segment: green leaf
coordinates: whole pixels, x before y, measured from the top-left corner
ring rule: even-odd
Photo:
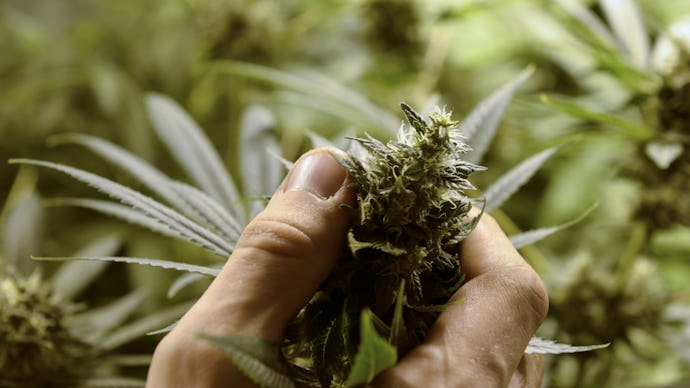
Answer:
[[[178,262],[156,259],[133,257],[98,256],[78,257],[43,257],[35,256],[31,258],[38,261],[60,261],[83,260],[97,261],[116,262],[121,262],[159,267],[167,269],[172,269],[180,271],[193,272],[216,277],[221,270],[215,268],[202,266]]]
[[[395,303],[392,322],[390,331],[389,342],[394,345],[398,345],[399,339],[404,335],[405,329],[405,325],[403,317],[403,312],[405,284],[406,284],[405,279],[401,279],[398,291],[395,298]]]
[[[460,134],[467,138],[467,142],[472,149],[466,156],[466,160],[473,163],[479,162],[482,158],[494,136],[499,122],[507,106],[517,89],[532,73],[534,69],[530,67],[523,71],[514,79],[510,82],[494,92],[478,104],[468,115],[462,122],[460,126]]]
[[[584,346],[575,346],[557,343],[555,341],[543,339],[538,337],[532,337],[525,351],[526,354],[558,354],[571,353],[584,352],[608,347],[610,343],[596,345]]]
[[[129,151],[105,140],[92,136],[74,133],[59,135],[50,138],[51,144],[71,143],[80,145],[90,150],[108,161],[130,175],[147,188],[179,209],[184,213],[189,214],[190,210],[184,201],[182,201],[170,187],[171,179],[157,169],[148,162]]]
[[[46,206],[69,206],[78,207],[95,211],[121,220],[133,225],[136,225],[152,231],[161,235],[183,240],[187,240],[176,231],[170,228],[164,224],[149,216],[128,206],[123,205],[112,201],[87,198],[53,198],[45,201]]]
[[[314,368],[317,373],[318,379],[322,386],[326,387],[330,387],[336,371],[332,370],[333,366],[342,367],[342,363],[332,362],[328,360],[338,360],[342,356],[345,346],[343,336],[343,329],[342,325],[343,321],[342,315],[332,320],[328,325],[322,336],[317,337],[313,345],[313,354]]]
[[[389,134],[393,134],[397,131],[400,121],[388,112],[379,108],[360,94],[336,82],[332,79],[314,72],[306,74],[300,74],[275,69],[254,64],[231,61],[218,61],[211,66],[211,72],[224,73],[250,78],[296,91],[309,98],[318,98],[323,103],[327,103],[345,111],[341,116],[351,118],[360,118],[367,121],[375,127],[385,129]]]
[[[191,284],[204,278],[204,275],[197,273],[185,273],[178,277],[170,286],[167,293],[167,298],[172,298],[181,290],[187,286]]]
[[[631,62],[637,67],[642,68],[647,66],[650,53],[649,40],[644,20],[641,12],[637,5],[632,0],[600,0],[600,4],[605,16],[617,38],[622,42],[630,55]]]
[[[151,331],[166,325],[179,318],[186,313],[193,304],[193,302],[185,302],[163,310],[152,313],[119,328],[113,331],[103,338],[103,339],[98,345],[100,349],[107,350],[111,350],[137,338],[144,336]]]
[[[142,290],[136,290],[102,307],[91,309],[83,313],[74,316],[72,327],[74,327],[76,332],[88,342],[92,344],[98,345],[104,336],[109,332],[124,322],[141,304],[145,300],[147,293]]]
[[[559,225],[527,231],[516,235],[510,236],[510,240],[515,248],[519,249],[527,245],[533,244],[560,231],[578,223],[590,214],[598,206],[597,202],[576,218]]]
[[[358,351],[354,359],[353,365],[345,385],[347,387],[354,387],[364,385],[369,383],[382,371],[394,365],[397,361],[397,349],[380,336],[376,330],[372,321],[372,312],[368,310],[364,310],[361,315],[360,339],[360,343]]]
[[[44,210],[41,205],[40,197],[35,192],[28,192],[14,203],[8,210],[0,226],[0,263],[6,259],[6,263],[18,270],[22,274],[27,275],[31,273],[35,264],[28,260],[30,255],[41,248],[43,241],[42,237],[45,223]]]
[[[602,112],[596,112],[584,106],[574,103],[554,99],[542,94],[541,99],[543,103],[550,105],[569,115],[575,117],[620,129],[627,135],[638,140],[648,140],[654,136],[654,129],[625,119],[615,115]]]
[[[237,189],[217,152],[205,134],[187,113],[174,101],[169,97],[158,94],[149,94],[146,101],[149,113],[158,136],[163,141],[179,164],[196,184],[215,199],[220,201],[230,209],[235,209],[235,216],[242,216],[242,208],[235,208],[239,202],[240,197]]]
[[[104,262],[69,262],[62,265],[52,277],[51,282],[55,295],[63,300],[71,300],[87,287],[104,271],[108,264]],[[121,239],[113,234],[97,239],[74,254],[78,256],[103,255],[110,255],[116,252],[122,244]]]
[[[62,164],[30,159],[11,159],[10,164],[23,164],[39,166],[52,169],[66,174],[99,190],[117,199],[126,204],[142,211],[179,233],[187,239],[222,256],[229,256],[233,249],[232,245],[211,231],[201,226],[174,210],[138,192],[120,184],[89,172]]]
[[[271,111],[260,105],[251,105],[244,110],[240,122],[240,163],[245,197],[269,197],[281,181],[284,174],[280,161],[268,156],[272,153],[280,156],[281,150],[275,131],[276,121]],[[251,201],[250,206],[250,219],[266,207],[260,201]]]
[[[73,143],[86,147],[126,172],[151,191],[165,200],[186,215],[194,219],[223,232],[230,238],[237,238],[240,228],[238,222],[221,206],[207,195],[195,188],[194,195],[188,195],[190,190],[184,185],[169,178],[149,163],[136,155],[114,144],[96,137],[80,134],[57,135],[50,140],[54,143]]]
[[[488,213],[492,210],[501,206],[507,199],[527,182],[542,166],[550,157],[558,151],[559,147],[552,147],[536,154],[523,161],[504,174],[488,187],[484,193],[486,204],[484,211]]]
[[[225,336],[214,336],[200,333],[200,337],[211,342],[222,349],[239,369],[244,373],[255,383],[262,387],[279,388],[290,388],[295,387],[295,383],[286,373],[286,367],[280,351],[280,345],[258,338],[240,334],[233,334]]]

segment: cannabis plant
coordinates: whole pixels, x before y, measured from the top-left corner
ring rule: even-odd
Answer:
[[[564,3],[560,19],[574,36],[587,65],[566,69],[582,79],[582,89],[589,94],[574,101],[562,100],[545,97],[545,101],[568,114],[618,131],[628,139],[634,151],[620,162],[624,175],[634,180],[645,188],[640,191],[635,211],[637,220],[644,222],[651,229],[667,229],[677,225],[690,226],[690,203],[684,194],[690,189],[688,149],[688,91],[690,87],[690,14],[656,33],[654,46],[642,11],[633,0],[601,0],[594,5],[604,20],[589,8],[572,3]],[[597,101],[606,92],[609,101]]]
[[[525,160],[486,189],[481,200],[468,197],[464,191],[475,189],[468,180],[470,174],[483,168],[472,162],[481,159],[497,127],[498,121],[514,92],[531,71],[527,71],[483,101],[460,126],[446,110],[436,109],[426,119],[405,104],[401,106],[409,124],[401,127],[396,141],[382,142],[372,137],[354,138],[347,158],[340,161],[353,178],[359,194],[356,206],[344,209],[353,221],[338,267],[291,325],[284,343],[277,346],[246,336],[209,337],[199,333],[223,348],[238,367],[259,384],[270,386],[353,386],[367,383],[380,371],[394,364],[401,355],[421,341],[439,313],[446,307],[450,296],[462,285],[463,277],[457,246],[471,231],[477,219],[467,216],[474,202],[488,211],[496,208],[529,179],[558,149],[547,149]],[[64,164],[24,159],[13,162],[55,169],[98,189],[123,204],[105,200],[75,199],[70,203],[93,209],[201,246],[223,259],[230,255],[246,221],[263,206],[249,206],[205,136],[188,115],[169,98],[152,94],[147,101],[156,132],[197,186],[173,180],[136,155],[103,140],[82,135],[72,135],[64,139],[84,146],[126,170],[161,199],[160,201],[105,178]],[[187,272],[170,287],[173,292],[201,277],[217,275],[218,267],[147,258],[100,256],[71,257],[96,261],[121,261],[175,269]],[[245,152],[253,155],[258,142],[272,148],[277,143],[270,136],[262,137],[271,123],[264,109],[249,109],[245,118]],[[534,338],[526,352],[555,353],[589,350],[594,347],[572,347]],[[511,237],[517,247],[532,243],[565,227],[561,225],[528,232]],[[245,66],[255,74],[269,75],[273,80],[294,80],[290,75],[257,66]],[[380,110],[361,97],[355,103],[365,106],[364,118]],[[280,159],[268,164],[269,173],[281,167]],[[312,133],[315,146],[330,142]]]
[[[40,231],[46,219],[41,208],[41,201],[33,187],[37,179],[37,170],[21,168],[0,217],[2,244],[0,248],[0,323],[0,337],[2,341],[0,348],[0,387],[93,387],[97,386],[136,387],[145,385],[142,380],[128,377],[123,372],[123,367],[146,366],[151,356],[122,353],[118,348],[169,321],[188,308],[189,304],[177,305],[138,320],[128,320],[146,298],[146,292],[134,291],[107,304],[93,308],[75,300],[83,296],[86,288],[98,282],[109,264],[105,262],[74,262],[62,264],[51,276],[43,275],[48,271],[30,260],[29,252],[39,253],[42,245]],[[115,233],[96,239],[75,253],[76,256],[106,254],[111,254],[121,248],[122,240]]]
[[[598,152],[612,162],[609,166],[592,166],[613,179],[590,179],[594,175],[578,164],[572,163],[619,211],[610,210],[601,223],[614,232],[606,234],[605,245],[598,252],[578,252],[574,267],[558,269],[549,281],[551,300],[550,324],[557,326],[559,339],[567,341],[613,341],[612,351],[559,358],[552,360],[553,378],[549,384],[556,386],[590,386],[663,385],[677,382],[688,370],[687,360],[683,361],[679,345],[687,342],[688,317],[668,319],[670,312],[687,306],[687,270],[684,264],[689,252],[686,245],[690,216],[688,212],[688,127],[687,123],[690,52],[687,15],[668,28],[656,26],[633,0],[601,0],[585,6],[575,2],[561,2],[553,8],[558,19],[569,33],[568,48],[575,49],[578,61],[563,60],[556,53],[552,59],[578,80],[577,96],[566,97],[544,96],[543,101],[578,120],[578,124],[596,137],[616,146]],[[627,187],[626,195],[614,191],[618,187]],[[582,312],[576,317],[571,313],[575,309]],[[631,365],[635,365],[635,373],[630,373]],[[561,169],[555,175],[564,175]]]

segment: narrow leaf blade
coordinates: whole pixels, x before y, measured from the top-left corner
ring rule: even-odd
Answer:
[[[157,259],[133,257],[99,256],[77,257],[39,257],[35,256],[31,258],[38,261],[59,261],[82,260],[117,262],[145,265],[164,268],[167,269],[172,269],[180,271],[193,272],[205,275],[213,276],[217,276],[220,270],[216,268],[207,267],[183,263]]]
[[[479,103],[461,124],[460,129],[460,133],[467,138],[467,142],[472,149],[466,156],[467,161],[474,163],[479,162],[482,158],[494,136],[500,119],[518,87],[531,75],[534,69],[530,67],[523,71],[513,80],[496,91]]]
[[[169,97],[158,94],[150,94],[146,100],[149,112],[156,131],[162,141],[166,144],[173,156],[192,179],[207,193],[231,208],[238,203],[239,193],[216,150],[204,133],[188,114],[174,101]],[[235,215],[240,216],[241,212],[237,211]]]
[[[108,264],[105,262],[69,262],[62,265],[52,277],[51,282],[55,295],[64,300],[71,300],[87,287],[96,278],[104,271]],[[112,255],[121,246],[121,239],[114,235],[109,235],[94,241],[74,254],[78,256],[101,255]]]
[[[539,241],[565,229],[579,222],[590,214],[599,204],[595,204],[576,218],[559,225],[537,229],[510,236],[510,240],[515,248],[519,249],[527,245],[533,244]]]
[[[596,345],[584,346],[574,346],[555,342],[555,341],[543,339],[538,337],[533,337],[530,341],[525,351],[526,354],[556,354],[573,353],[590,351],[605,348],[609,346],[609,343]]]
[[[222,349],[229,357],[238,368],[257,384],[263,387],[278,388],[294,388],[295,384],[289,376],[285,373],[285,368],[281,356],[279,345],[254,337],[238,334],[234,334],[226,336],[213,336],[200,333],[200,337],[211,342]]]
[[[552,147],[536,154],[523,161],[495,181],[484,193],[486,200],[486,205],[484,211],[488,212],[501,206],[505,201],[528,181],[542,166],[549,158],[559,150],[559,147]]]
[[[233,246],[214,233],[204,228],[172,209],[138,192],[115,182],[89,172],[62,164],[30,159],[12,159],[9,163],[33,165],[52,169],[64,173],[109,195],[132,207],[140,210],[178,232],[190,241],[198,244],[222,256],[229,256],[233,250]]]

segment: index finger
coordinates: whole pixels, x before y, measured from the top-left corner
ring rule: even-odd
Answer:
[[[397,365],[386,372],[375,381],[395,386],[475,386],[481,382],[481,386],[507,386],[523,355],[525,347],[544,318],[548,307],[548,300],[541,280],[515,249],[491,216],[483,215],[476,228],[464,242],[461,248],[462,263],[468,280],[451,299],[464,301],[449,308],[440,315],[424,343],[411,351]]]

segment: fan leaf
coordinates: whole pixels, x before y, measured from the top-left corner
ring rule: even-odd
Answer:
[[[217,276],[220,270],[216,268],[207,267],[177,262],[156,259],[132,257],[98,256],[78,257],[41,257],[35,256],[31,258],[38,261],[59,261],[82,260],[98,261],[117,262],[145,265],[164,268],[168,269],[172,269],[180,271],[193,272],[211,276]]]
[[[229,256],[233,249],[232,245],[215,234],[199,225],[172,209],[138,192],[115,182],[83,170],[61,164],[29,159],[12,159],[9,163],[34,165],[57,170],[87,184],[136,209],[140,210],[179,233],[190,241],[198,244],[222,256]]]
[[[516,235],[510,236],[510,240],[515,248],[519,249],[527,245],[533,244],[556,233],[573,225],[578,223],[590,214],[599,204],[594,204],[584,212],[576,218],[562,224],[549,227],[541,228],[524,232]]]
[[[258,338],[240,334],[234,334],[226,336],[213,336],[200,333],[200,337],[211,342],[222,349],[239,369],[244,373],[254,382],[262,387],[273,388],[292,388],[296,385],[286,373],[286,368],[280,352],[280,345],[263,340]]]
[[[492,184],[488,187],[484,193],[486,200],[486,205],[484,211],[488,213],[502,205],[505,201],[528,181],[542,166],[549,158],[559,150],[559,147],[552,147],[536,154],[523,161],[499,178]]]
[[[513,80],[496,91],[479,103],[469,114],[461,124],[459,134],[467,138],[467,142],[472,149],[464,158],[469,162],[476,163],[480,161],[485,153],[495,134],[499,122],[507,106],[517,89],[533,72],[533,68],[530,67],[523,71]]]
[[[197,185],[214,198],[235,211],[236,217],[243,214],[242,208],[234,209],[238,204],[239,194],[220,157],[205,134],[193,120],[178,104],[168,97],[158,94],[149,94],[147,98],[147,106],[152,120],[153,126],[159,137],[169,149],[172,155],[187,174]]]

